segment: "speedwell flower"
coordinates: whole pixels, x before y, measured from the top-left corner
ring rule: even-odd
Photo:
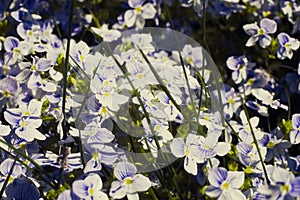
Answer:
[[[131,200],[139,199],[138,192],[140,192],[147,191],[151,186],[151,182],[148,177],[143,176],[145,175],[139,174],[135,174],[137,173],[137,169],[132,163],[126,162],[121,162],[117,164],[117,165],[114,169],[114,174],[118,180],[117,181],[113,181],[111,185],[110,196],[115,199],[120,199],[126,196],[127,194],[127,198]]]
[[[267,35],[270,34],[275,33],[277,29],[277,25],[275,21],[267,18],[263,18],[260,22],[259,26],[255,23],[247,24],[243,26],[244,31],[250,36],[251,36],[248,40],[246,44],[247,47],[254,46],[257,41],[259,41],[259,45],[263,48],[265,48],[271,44],[271,36]]]

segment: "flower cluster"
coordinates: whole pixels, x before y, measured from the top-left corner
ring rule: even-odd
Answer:
[[[97,1],[73,0],[60,1],[44,0],[15,0],[0,2],[0,185],[0,196],[6,199],[131,199],[293,199],[300,198],[300,157],[299,153],[300,131],[299,97],[300,91],[300,61],[299,57],[300,3],[295,0],[203,0],[159,0]]]

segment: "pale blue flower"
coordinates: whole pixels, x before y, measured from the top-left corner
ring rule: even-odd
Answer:
[[[238,171],[227,171],[225,168],[221,167],[216,167],[218,168],[213,168],[208,171],[208,178],[210,184],[212,184],[208,186],[205,191],[207,195],[211,197],[216,198],[218,197],[218,200],[227,200],[232,199],[246,200],[246,198],[244,194],[240,191],[240,189],[244,182],[244,172]]]
[[[0,179],[0,187],[1,189],[8,175],[10,175],[9,181],[8,184],[11,184],[14,180],[15,179],[19,177],[23,174],[24,174],[24,170],[23,170],[21,165],[18,163],[14,163],[14,160],[10,158],[8,158],[1,162],[0,167],[1,176]],[[12,172],[10,173],[11,168],[12,168]],[[14,167],[13,168],[13,163],[14,165]]]
[[[173,155],[178,158],[183,158],[184,156],[184,169],[189,173],[195,175],[197,175],[197,163],[199,163],[203,162],[203,158],[200,158],[197,154],[199,151],[196,146],[197,144],[198,146],[199,142],[200,136],[199,136],[192,134],[188,134],[188,135],[185,142],[183,138],[176,138],[172,141],[170,145],[170,149]]]
[[[292,123],[293,129],[290,133],[290,141],[292,144],[296,144],[300,143],[300,114],[294,114],[292,117]]]
[[[83,199],[90,200],[108,200],[108,199],[107,195],[103,192],[101,191],[103,184],[101,178],[96,174],[89,174],[85,179],[81,180],[77,180],[73,182],[72,187],[72,191],[79,197]]]
[[[248,40],[246,44],[247,47],[254,46],[257,41],[259,41],[259,45],[263,48],[265,48],[271,44],[271,36],[267,35],[270,34],[275,33],[277,29],[277,23],[273,20],[267,18],[263,18],[260,22],[259,26],[258,27],[257,23],[248,24],[243,26],[244,31],[250,36],[251,36]]]
[[[228,58],[226,62],[227,66],[230,70],[233,70],[232,75],[232,77],[233,81],[237,84],[241,83],[242,80],[246,80],[248,71],[256,65],[254,63],[250,63],[246,57],[244,56],[238,56],[240,57],[234,56],[232,56]]]
[[[8,63],[9,64],[11,65],[17,63],[15,62],[20,61],[22,60],[24,56],[28,55],[32,46],[32,44],[24,41],[20,42],[19,39],[11,36],[10,36],[6,38],[4,42],[4,48],[6,52],[7,55],[9,55],[10,59]]]
[[[119,180],[112,182],[110,192],[109,194],[112,198],[117,199],[121,199],[126,196],[127,196],[128,199],[133,200],[137,200],[139,199],[138,192],[143,192],[148,190],[151,186],[151,182],[148,177],[143,176],[145,175],[140,174],[136,174],[137,172],[137,168],[133,164],[126,161],[125,161],[118,163],[114,169],[114,173],[115,177]]]
[[[118,39],[118,38],[122,36],[121,35],[120,31],[112,29],[109,29],[107,24],[103,24],[100,28],[93,27],[91,28],[94,33],[102,37],[103,41],[107,42],[111,42]]]
[[[154,8],[153,4],[149,3],[144,4],[145,0],[129,0],[128,3],[131,8],[133,8],[134,9],[130,9],[125,12],[124,17],[125,24],[129,27],[136,25],[136,27],[140,29],[144,27],[145,23],[145,19],[152,19],[154,18],[156,13],[156,9]]]
[[[28,105],[23,107],[7,109],[4,113],[4,117],[6,121],[10,124],[11,124],[14,129],[15,134],[19,137],[24,139],[28,141],[32,141],[35,139],[41,140],[45,140],[46,138],[41,132],[36,129],[41,126],[42,122],[42,119],[40,119],[40,112],[39,113],[36,111],[40,111],[40,106],[42,104],[35,104],[33,103],[37,101],[33,101]]]
[[[281,59],[283,59],[287,58],[291,59],[293,55],[293,50],[295,51],[299,48],[300,44],[300,42],[296,39],[291,37],[287,34],[282,32],[277,37],[279,45],[277,52],[277,57]]]

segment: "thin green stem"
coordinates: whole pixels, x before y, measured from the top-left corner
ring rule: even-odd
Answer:
[[[72,31],[73,15],[74,5],[73,7],[74,1],[75,0],[71,0],[70,9],[70,14],[69,19],[68,30],[67,47],[65,57],[65,64],[63,74],[63,92],[62,107],[63,121],[62,126],[63,124],[63,138],[66,138],[67,136],[67,132],[66,127],[67,123],[66,116],[66,110],[65,112],[66,106],[67,81],[69,62],[69,55],[70,51],[71,35]]]
[[[241,100],[243,107],[250,129],[253,139],[255,145],[259,156],[260,161],[262,165],[263,170],[266,180],[267,184],[270,184],[270,180],[269,180],[267,172],[264,161],[263,162],[263,158],[259,147],[258,142],[256,137],[252,126],[250,121],[249,114],[245,105],[242,98],[241,99]]]

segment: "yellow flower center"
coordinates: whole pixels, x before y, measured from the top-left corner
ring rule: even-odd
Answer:
[[[288,42],[287,43],[286,42],[284,46],[286,47],[284,48],[287,48],[291,47],[291,44]]]
[[[92,158],[96,160],[97,158],[98,160],[99,154],[98,152],[94,152],[93,154],[92,152]]]
[[[92,196],[94,195],[94,189],[93,188],[89,188],[88,191],[89,195]]]
[[[22,114],[25,116],[29,116],[30,115],[30,111],[26,111]]]
[[[30,69],[31,70],[36,71],[37,70],[37,66],[36,65],[32,65]]]
[[[188,154],[189,156],[189,149],[187,148],[185,152],[186,157]]]
[[[21,127],[25,127],[26,125],[27,124],[23,121],[21,121],[20,124]]]
[[[110,96],[110,93],[109,92],[105,92],[104,91],[103,96],[108,97]]]
[[[266,32],[262,29],[259,29],[258,32],[259,35],[262,35]]]
[[[136,13],[142,13],[142,8],[143,7],[139,6],[135,8]]]
[[[272,147],[273,149],[275,145],[273,141],[272,143],[271,140],[267,145],[267,147],[271,149]]]
[[[233,98],[230,98],[228,101],[229,104],[233,105],[235,102]]]
[[[225,190],[229,188],[229,183],[226,181],[222,183],[221,188],[223,190]]]
[[[2,93],[4,97],[8,98],[9,96],[10,98],[10,92],[9,92],[6,90],[5,89]]]
[[[14,48],[13,51],[13,53],[17,54],[21,52],[20,51],[18,48]]]
[[[104,80],[103,83],[103,85],[108,86],[109,85],[109,81],[108,80]]]
[[[133,183],[133,180],[131,178],[127,178],[123,181],[128,185],[129,185]]]
[[[139,79],[142,79],[143,77],[143,75],[139,73],[139,75],[138,73],[136,77]]]
[[[286,193],[289,192],[290,188],[290,186],[288,185],[283,185],[283,187],[282,185],[280,189],[282,193]]]
[[[84,61],[84,56],[83,55],[79,55],[79,59],[80,61]]]

